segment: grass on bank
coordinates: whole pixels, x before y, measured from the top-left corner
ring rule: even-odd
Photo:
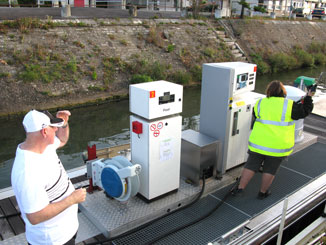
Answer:
[[[135,57],[127,61],[124,61],[117,57],[103,57],[99,49],[95,48],[87,53],[87,57],[81,57],[77,63],[75,57],[64,58],[58,53],[48,52],[46,47],[36,45],[24,51],[14,51],[12,55],[13,59],[7,62],[23,68],[18,74],[18,78],[26,82],[33,82],[40,81],[46,83],[65,81],[69,81],[76,82],[80,79],[89,79],[90,81],[103,81],[103,87],[97,87],[89,86],[89,90],[98,90],[107,89],[109,85],[117,81],[118,73],[124,73],[129,80],[129,83],[145,82],[159,80],[166,80],[185,85],[195,83],[200,83],[202,74],[201,67],[203,63],[230,61],[234,60],[230,49],[222,42],[212,45],[202,45],[202,47],[198,47],[196,54],[187,47],[179,47],[172,43],[168,36],[165,36],[161,28],[151,26],[148,35],[140,39],[161,49],[165,52],[177,56],[183,65],[183,69],[172,67],[172,65],[160,60],[150,60],[145,58]],[[295,46],[288,54],[284,53],[268,54],[270,53],[255,53],[251,54],[252,62],[258,64],[258,73],[263,74],[314,66],[326,64],[326,44],[313,42],[306,48]],[[7,27],[20,29],[22,32],[31,28],[41,28],[44,23],[37,19],[29,18],[6,22],[0,24]],[[86,62],[93,57],[98,57],[100,65],[89,72],[80,62]],[[72,44],[83,49],[88,45],[75,40]],[[127,41],[120,39],[121,45],[128,45]],[[108,36],[111,40],[116,38],[114,35]],[[1,78],[8,78],[9,76],[2,74]],[[47,23],[51,23],[50,19]]]
[[[294,46],[290,53],[278,53],[270,54],[262,53],[264,54],[253,53],[250,55],[253,63],[257,64],[258,73],[261,74],[275,73],[281,71],[291,70],[309,67],[313,67],[319,65],[326,65],[326,43],[321,43],[313,42],[305,50],[299,46]]]
[[[179,51],[179,56],[186,69],[183,70],[177,69],[171,65],[163,62],[146,59],[138,56],[128,62],[124,61],[117,57],[105,57],[102,61],[102,67],[93,68],[90,72],[83,72],[90,77],[92,81],[98,81],[103,80],[103,84],[104,88],[108,88],[111,83],[115,82],[117,74],[124,73],[130,77],[129,83],[131,84],[159,80],[166,80],[180,84],[186,85],[200,82],[202,74],[201,64],[204,62],[195,62],[190,51],[184,48]],[[28,50],[24,53],[18,51],[13,55],[15,62],[25,65],[23,69],[17,76],[25,82],[31,82],[40,81],[44,83],[50,83],[56,81],[71,81],[76,82],[81,78],[83,73],[81,66],[77,64],[75,56],[66,61],[58,55],[48,53],[41,47],[36,46],[33,50]],[[257,64],[259,74],[274,73],[282,71],[290,70],[326,64],[326,44],[311,43],[306,51],[298,46],[293,47],[289,54],[284,53],[266,54],[251,54],[252,62]],[[210,48],[203,48],[203,57],[217,59],[217,51]],[[89,87],[92,90],[101,90],[101,89]],[[233,60],[226,57],[226,60]],[[7,77],[3,74],[2,77]]]

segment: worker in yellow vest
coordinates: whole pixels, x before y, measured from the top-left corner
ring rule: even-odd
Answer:
[[[295,122],[292,120],[297,120],[305,117],[310,114],[313,108],[312,97],[312,93],[310,90],[302,102],[296,102],[286,98],[287,92],[281,81],[272,81],[268,86],[266,92],[266,98],[261,99],[256,102],[253,113],[255,118],[254,126],[251,134],[249,140],[248,152],[249,156],[242,172],[239,186],[231,193],[236,196],[241,196],[245,188],[251,179],[263,164],[262,175],[262,180],[257,199],[263,199],[271,195],[270,187],[283,160],[292,153],[295,141]]]

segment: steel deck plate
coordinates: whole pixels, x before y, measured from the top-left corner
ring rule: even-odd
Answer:
[[[284,163],[283,166],[288,167],[286,168],[294,169],[308,176],[312,177],[316,177],[323,173],[324,172],[326,172],[326,163],[325,165],[326,159],[326,144],[316,143],[289,157],[289,161]]]
[[[184,206],[193,200],[200,191],[201,187],[188,184],[182,179],[180,181],[180,187],[177,192],[170,194],[152,202],[147,203],[138,197],[137,196],[132,198],[128,201],[123,203],[107,197],[103,191],[99,191],[92,194],[88,194],[85,202],[81,204],[81,209],[90,220],[97,225],[100,230],[107,230],[107,236],[115,236],[152,220],[169,212]],[[221,180],[209,180],[205,189],[207,191],[221,187],[232,182],[234,178],[226,176]]]
[[[184,230],[179,231],[171,235],[164,238],[156,243],[154,244],[177,244],[189,244],[206,244],[213,239],[222,235],[226,232],[233,228],[234,222],[239,222],[241,223],[251,217],[239,212],[235,215],[235,219],[231,221],[229,218],[231,212],[235,212],[229,205],[222,205],[217,211],[206,219]],[[153,244],[153,239],[181,226],[186,225],[210,212],[220,201],[211,196],[206,196],[192,206],[188,208],[172,214],[161,219],[138,232],[114,241],[112,242],[117,245],[126,244]]]
[[[258,194],[261,181],[261,174],[256,174],[248,185],[244,192],[242,197],[235,197],[231,196],[227,201],[227,203],[236,208],[251,216],[256,215],[283,199],[287,195],[288,195],[307,183],[312,179],[287,169],[281,167],[275,178],[275,179],[271,187],[272,194],[267,198],[263,200],[256,199]],[[213,195],[220,199],[222,199],[230,187],[226,187],[212,194]]]

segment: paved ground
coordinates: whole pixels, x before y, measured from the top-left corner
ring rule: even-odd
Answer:
[[[61,16],[61,8],[28,8],[26,7],[16,8],[0,7],[0,20],[11,20],[26,17],[30,17],[47,18],[47,16],[51,16],[54,19],[63,19]],[[71,8],[71,17],[65,19],[73,19],[77,18],[81,19],[94,18],[129,18],[130,16],[128,10],[115,9],[101,8]],[[181,12],[171,11],[156,11],[138,10],[137,18],[152,18],[156,16],[160,18],[181,18]]]

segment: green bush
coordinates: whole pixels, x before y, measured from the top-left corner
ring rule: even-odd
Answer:
[[[308,46],[307,51],[310,53],[326,53],[326,45],[325,43],[321,43],[313,42]]]
[[[251,54],[252,59],[253,63],[257,64],[257,73],[260,74],[266,74],[271,72],[271,68],[269,64],[263,60],[263,59],[260,55],[256,54]]]
[[[96,71],[93,71],[92,74],[92,80],[97,80],[97,75]]]
[[[176,83],[185,85],[190,83],[192,78],[190,74],[187,72],[181,71],[179,70],[169,75],[169,81],[174,82]]]
[[[169,53],[174,51],[175,47],[175,45],[171,44],[170,43],[167,47],[167,50]]]
[[[258,74],[267,74],[271,72],[271,68],[269,64],[262,60],[258,60],[253,62],[257,64],[257,70]]]
[[[326,55],[325,55],[322,53],[318,53],[313,55],[314,59],[316,65],[325,65],[326,63]]]
[[[190,72],[192,76],[192,80],[196,82],[201,82],[202,78],[202,67],[199,65],[193,65],[195,66],[191,67]]]
[[[151,77],[152,79],[157,80],[165,80],[167,75],[167,65],[161,63],[157,61],[153,62],[155,63],[150,64],[147,68],[147,75]]]
[[[265,13],[268,11],[264,8],[266,7],[260,6],[254,6],[254,11],[261,12],[261,13]]]
[[[72,59],[72,60],[68,62],[67,67],[67,69],[73,73],[76,73],[77,71],[77,66],[75,58]]]
[[[26,82],[31,82],[36,81],[41,79],[41,76],[42,70],[40,66],[41,65],[35,64],[37,65],[25,65],[25,71],[22,72],[19,76],[19,78]]]
[[[106,88],[91,85],[89,87],[88,85],[88,90],[93,91],[104,91],[105,89]]]
[[[205,56],[212,58],[215,56],[216,52],[213,48],[207,47],[206,47],[203,52]]]
[[[0,78],[7,78],[11,76],[10,73],[4,72],[0,72]]]
[[[134,75],[133,75],[130,81],[130,84],[134,84],[147,82],[154,81],[151,79],[152,78],[146,75],[136,74]]]
[[[302,49],[300,48],[294,48],[294,52],[293,53],[297,60],[298,66],[301,67],[310,67],[314,65],[314,58],[313,56]]]
[[[272,72],[276,72],[286,70],[290,70],[296,68],[297,64],[297,60],[293,57],[287,54],[283,53],[275,53],[269,57],[269,62],[272,69]]]

